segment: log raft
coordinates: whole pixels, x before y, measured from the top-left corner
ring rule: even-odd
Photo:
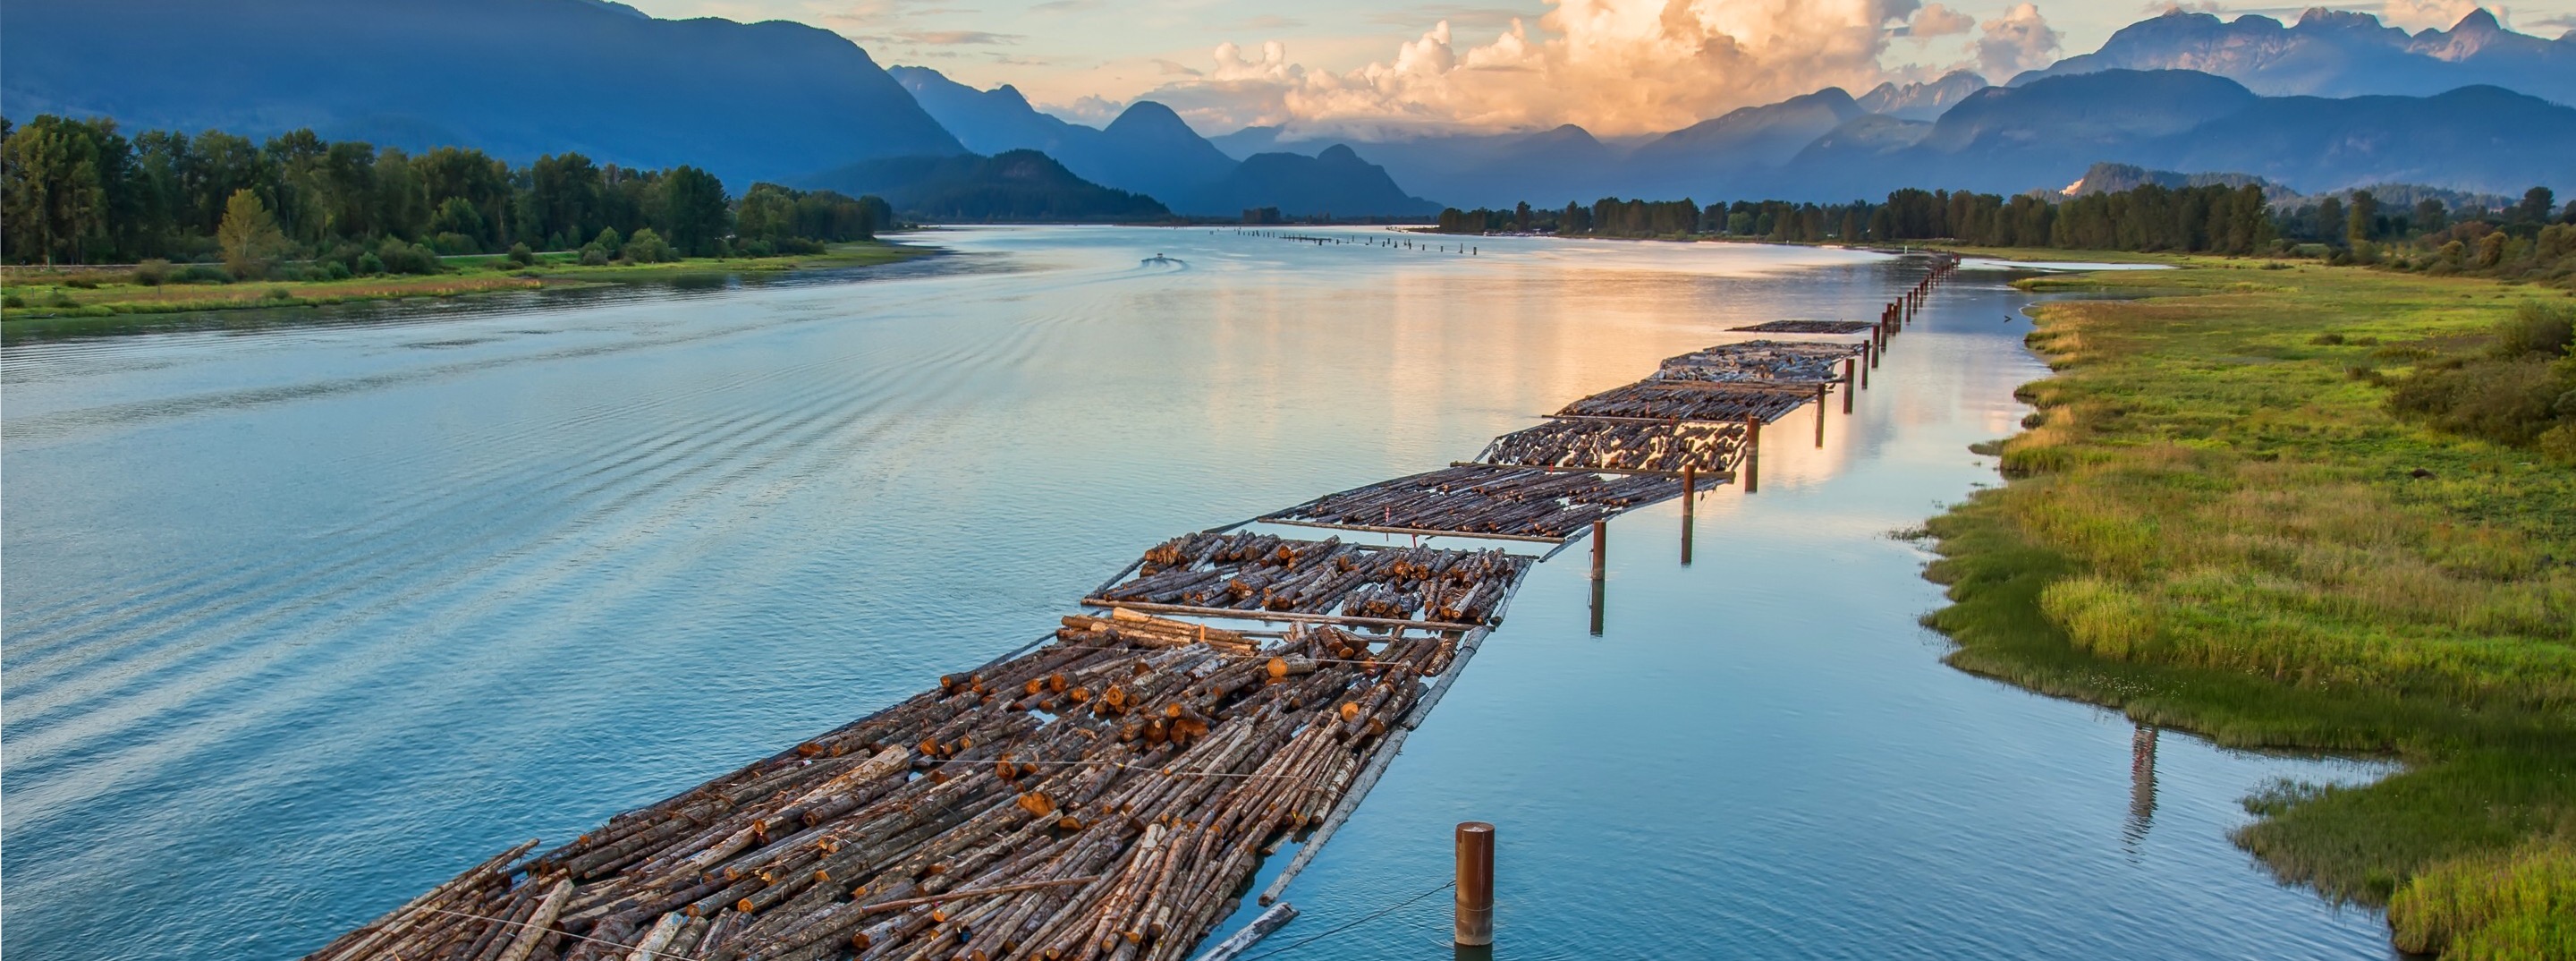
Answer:
[[[1758,324],[1729,328],[1734,332],[1747,332],[1814,334],[1852,334],[1870,331],[1876,325],[1867,322],[1830,320],[1776,320]]]

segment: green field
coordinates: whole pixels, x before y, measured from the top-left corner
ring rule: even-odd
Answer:
[[[623,283],[662,281],[695,276],[719,276],[867,266],[933,254],[932,248],[876,241],[834,245],[822,253],[754,258],[689,258],[667,262],[582,265],[574,252],[542,253],[525,267],[497,254],[443,258],[445,272],[436,274],[363,276],[336,280],[266,280],[223,283],[138,283],[131,268],[75,268],[12,267],[0,272],[0,284],[11,300],[0,312],[11,333],[74,332],[86,327],[149,328],[154,316],[234,309],[291,307]]]
[[[2042,305],[2031,341],[2057,373],[2022,390],[2037,408],[2024,433],[1994,445],[2012,482],[1981,493],[1930,524],[1943,557],[1930,571],[1955,603],[1925,619],[1959,642],[1953,665],[2056,695],[2123,708],[2139,722],[2191,730],[2236,747],[2332,751],[2402,758],[2408,769],[2375,785],[2345,788],[2284,784],[2247,802],[2260,817],[2236,838],[2286,880],[2312,885],[2330,898],[2390,906],[2399,946],[2463,957],[2576,958],[2576,468],[2529,445],[2507,446],[2392,414],[2389,396],[2417,372],[2490,355],[2496,332],[2524,303],[2569,304],[2567,291],[2275,261],[2167,257],[2177,270],[2062,275],[2024,283],[2035,290],[2117,295]]]

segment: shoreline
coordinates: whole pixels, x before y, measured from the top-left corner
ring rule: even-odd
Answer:
[[[1977,448],[2000,456],[2005,482],[1926,522],[1941,557],[1924,572],[1952,601],[1923,620],[1958,644],[1945,663],[2036,692],[2122,710],[2139,724],[2188,731],[2225,747],[2398,758],[2406,769],[2367,786],[2281,785],[2245,801],[2255,819],[2232,838],[2283,881],[2306,885],[2331,902],[2387,906],[2397,947],[2410,950],[2518,948],[2549,936],[2546,923],[2497,900],[2496,888],[2542,889],[2576,862],[2576,733],[2561,688],[2576,650],[2546,625],[2572,579],[2548,551],[2567,544],[2568,522],[2548,507],[2576,496],[2576,477],[2536,453],[2450,435],[2387,414],[2378,369],[2400,372],[2465,349],[2516,303],[2558,294],[2481,279],[2442,279],[2306,263],[2286,270],[2239,258],[2165,257],[2173,271],[2071,273],[2018,281],[2023,290],[2115,296],[2037,304],[2029,342],[2055,373],[2017,391],[2036,408],[2019,433]],[[2465,537],[2490,552],[2472,560],[2450,547]],[[2028,253],[1964,249],[1970,258]],[[2499,616],[2515,604],[2535,618]]]
[[[241,281],[219,284],[171,284],[147,286],[124,282],[76,286],[64,282],[100,274],[128,274],[128,269],[8,267],[8,293],[27,302],[60,294],[73,304],[0,308],[0,330],[14,334],[38,324],[52,331],[76,331],[97,323],[154,326],[156,319],[238,310],[313,307],[542,290],[579,290],[698,277],[732,277],[879,266],[939,255],[945,248],[881,241],[834,245],[823,253],[755,258],[691,258],[664,263],[581,266],[566,252],[540,254],[537,264],[518,269],[502,255],[471,255],[443,259],[453,272],[430,275],[394,275],[313,281]],[[29,274],[58,282],[33,282]]]

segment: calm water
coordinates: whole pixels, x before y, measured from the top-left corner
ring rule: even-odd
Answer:
[[[1083,591],[1160,539],[1459,458],[1573,397],[1643,377],[1661,357],[1734,337],[1724,327],[1780,317],[1867,318],[1908,280],[1870,254],[1774,248],[1485,240],[1477,258],[1178,231],[1078,228],[965,231],[940,238],[961,253],[881,279],[557,303],[513,300],[468,313],[374,312],[341,323],[12,344],[3,351],[5,638],[5,924],[0,952],[29,959],[292,958],[516,840],[554,840],[880,706],[1040,634]],[[1456,820],[1500,825],[1500,957],[2333,958],[2387,955],[2381,919],[2278,886],[2224,839],[2245,794],[2271,779],[2361,780],[2374,766],[2235,754],[2168,732],[2142,785],[2125,719],[1953,672],[1915,617],[1941,603],[1918,545],[1889,538],[1995,476],[1966,446],[2014,429],[2012,387],[2044,372],[2021,347],[2023,297],[1991,273],[1948,288],[1818,449],[1805,412],[1767,433],[1762,493],[1722,488],[1700,503],[1695,565],[1678,564],[1678,504],[1613,523],[1604,631],[1594,636],[1581,550],[1539,568],[1492,640],[1345,831],[1289,893],[1306,915],[1266,946],[1291,958],[1445,958],[1445,894],[1298,947],[1441,882]]]

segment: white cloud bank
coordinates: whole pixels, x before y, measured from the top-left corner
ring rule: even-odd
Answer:
[[[1476,44],[1456,36],[1445,19],[1383,60],[1346,72],[1309,69],[1291,60],[1285,45],[1273,40],[1253,50],[1230,42],[1215,48],[1212,68],[1142,95],[1177,109],[1203,130],[1226,130],[1256,124],[1361,134],[1420,129],[1513,130],[1577,123],[1605,136],[1675,129],[1739,107],[1771,102],[1833,85],[1860,92],[1892,76],[1879,62],[1893,38],[1965,34],[1972,20],[1948,7],[1911,0],[1552,0],[1556,5],[1533,26],[1518,19],[1488,43]],[[2023,2],[1966,44],[1971,66],[2006,65],[2003,75],[2052,61],[2060,40],[2033,4]]]

